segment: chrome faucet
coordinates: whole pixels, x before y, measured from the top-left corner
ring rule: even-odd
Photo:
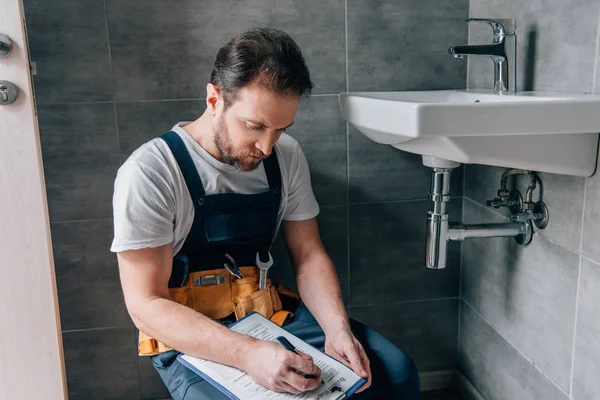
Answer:
[[[462,58],[466,55],[483,55],[492,57],[494,64],[494,92],[498,94],[503,94],[509,92],[516,93],[516,36],[515,32],[516,24],[514,19],[496,19],[468,18],[466,22],[480,22],[487,23],[492,26],[494,35],[492,44],[486,45],[477,45],[455,46],[449,48],[449,53],[456,58]]]

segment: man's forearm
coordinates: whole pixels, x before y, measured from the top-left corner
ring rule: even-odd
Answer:
[[[145,301],[130,311],[133,319],[139,329],[159,341],[181,352],[238,368],[243,369],[247,353],[255,339],[235,332],[225,327],[205,316],[191,309],[168,299],[158,297]]]
[[[332,332],[345,328],[349,328],[348,316],[342,299],[339,281],[335,268],[330,258],[325,251],[316,251],[302,261],[295,267],[296,271],[296,278],[299,292],[303,302],[315,317],[317,321],[325,333]]]

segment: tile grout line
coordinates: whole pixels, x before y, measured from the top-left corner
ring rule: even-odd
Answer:
[[[344,2],[345,11],[344,9],[345,15],[344,17],[345,27],[345,76],[346,74],[345,87],[347,93],[349,90],[349,70],[348,47],[348,1],[346,0]]]
[[[596,76],[597,72],[598,54],[600,39],[600,5],[599,8],[597,22],[598,24],[596,40],[596,49],[594,66],[593,70],[592,89],[592,94],[595,94]]]
[[[463,271],[464,249],[464,240],[460,244],[460,249],[459,280],[458,308],[457,320],[457,333],[456,356],[457,364],[460,368],[460,362],[459,358],[460,354],[461,325],[462,307],[461,308],[462,293],[462,277]],[[466,195],[466,191],[467,165],[463,163],[462,190],[462,196],[461,223],[464,223],[465,215],[465,208],[464,204]],[[467,83],[468,81],[468,64],[467,66]],[[468,33],[467,38],[468,40]]]
[[[49,106],[64,105],[83,105],[90,104],[88,105],[99,104],[111,104],[115,102],[111,100],[100,100],[98,101],[85,101],[63,102],[45,102],[37,103],[37,107]]]
[[[571,399],[573,392],[573,384],[575,361],[576,340],[577,334],[578,311],[579,307],[579,296],[581,283],[582,263],[583,258],[580,254],[579,258],[578,271],[578,276],[576,292],[576,297],[574,318],[573,335],[572,355],[571,360],[571,367],[569,385],[569,395]]]
[[[459,353],[461,334],[461,314],[462,284],[463,267],[464,253],[464,240],[460,244],[460,250],[459,277],[458,311],[457,316],[458,316],[457,329],[457,338],[456,353],[457,365],[459,362]],[[464,200],[464,196],[463,198],[463,206],[461,212],[461,224],[464,220],[465,213]],[[465,180],[463,178],[463,185],[465,184]]]
[[[141,399],[145,396],[143,396],[142,381],[141,376],[142,378],[141,368],[139,360],[139,357],[137,357],[136,364],[136,369],[138,377],[138,387],[140,399]],[[132,329],[132,337],[134,345],[134,346],[138,344],[138,340],[136,333],[136,328]]]
[[[470,72],[469,74],[470,57],[467,57],[466,64],[467,64],[466,71],[466,81],[465,88],[469,89],[469,78]],[[470,35],[471,31],[470,27],[471,23],[467,23],[467,44],[470,44]],[[467,17],[470,18],[471,16],[471,1],[469,0],[468,7]],[[466,171],[466,164],[465,166],[465,171]],[[465,176],[466,176],[466,172],[465,172]]]
[[[207,99],[204,96],[199,98],[188,98],[166,99],[145,99],[123,100],[112,100],[90,101],[59,102],[44,102],[37,104],[41,106],[64,105],[92,104],[104,104],[113,103],[117,104],[140,103],[172,102],[189,101],[203,101]],[[330,93],[326,93],[322,94],[312,94],[308,97],[336,97],[340,94]],[[113,93],[113,99],[114,97],[114,91]]]
[[[399,204],[420,202],[429,201],[428,199],[413,199],[409,200],[396,200],[376,202],[365,202],[334,204],[328,204],[322,205],[319,207],[325,208],[330,207],[353,206],[387,204]],[[78,219],[58,220],[50,221],[51,224],[74,223],[89,222],[108,221],[112,221],[112,217],[105,217],[103,218],[88,218]],[[347,161],[347,179],[349,180],[349,164]],[[455,197],[454,200],[462,199],[462,197]],[[349,197],[349,190],[347,190],[347,200]],[[347,150],[347,156],[349,156],[348,152]]]
[[[346,176],[347,180],[346,191],[346,211],[347,229],[346,233],[347,245],[347,287],[348,305],[352,304],[351,303],[350,299],[351,297],[351,252],[350,248],[351,238],[350,231],[351,227],[350,222],[351,219],[350,214],[350,210],[351,206],[350,201],[350,176],[349,143],[349,132],[348,123],[346,123],[346,152],[347,160],[346,164],[347,170]]]
[[[573,383],[575,364],[575,357],[576,345],[579,304],[579,299],[582,275],[583,253],[583,241],[585,222],[585,214],[587,195],[588,178],[586,178],[584,182],[583,198],[582,203],[581,229],[580,234],[579,256],[578,277],[576,291],[576,296],[573,331],[573,341],[571,363],[569,396],[573,396]],[[600,22],[599,24],[599,33],[600,31]],[[600,15],[599,17],[599,23],[600,21]]]
[[[73,329],[63,330],[62,333],[70,333],[87,332],[103,330],[121,329],[124,328],[132,328],[132,326],[130,325],[118,325],[116,326],[99,327],[93,328],[89,328]]]
[[[350,305],[349,308],[363,308],[377,306],[385,306],[405,304],[420,303],[448,300],[461,300],[455,296],[450,297],[429,298],[425,299],[405,300],[388,302],[382,303],[374,303],[354,305]]]
[[[112,217],[107,217],[105,218],[96,218],[82,219],[66,220],[54,221],[50,221],[50,224],[74,223],[89,222],[111,221],[112,221]]]
[[[567,393],[551,378],[532,360],[516,346],[509,340],[499,331],[494,327],[490,321],[489,321],[477,310],[467,301],[463,299],[466,305],[468,305],[473,311],[476,314],[499,336],[509,345],[521,356],[536,370],[558,389],[561,392],[570,398],[569,394]]]
[[[112,57],[112,53],[110,41],[110,37],[108,23],[108,16],[106,0],[103,0],[104,10],[104,18],[106,33],[108,56],[109,65],[110,85],[112,97],[113,114],[114,118],[118,152],[119,162],[119,166],[122,162],[121,145],[120,139],[118,119],[117,110],[115,99],[115,90],[113,68]]]
[[[395,200],[380,201],[362,202],[353,202],[355,203],[350,202],[349,204],[354,206],[359,205],[368,205],[385,204],[402,203],[423,202],[429,202],[431,201],[427,198],[415,198],[417,199]],[[462,197],[451,197],[451,200],[455,200],[462,199]]]
[[[600,267],[600,262],[590,258],[583,255],[581,255],[582,259],[587,260],[587,261],[592,263]]]
[[[501,217],[506,220],[510,220],[507,217],[490,207],[488,207],[474,200],[469,197],[465,196],[464,199],[471,201],[474,204],[491,212]]]
[[[346,219],[347,229],[346,233],[347,245],[347,263],[346,267],[347,271],[347,303],[349,308],[352,303],[351,300],[351,262],[350,239],[350,228],[351,230],[350,221],[350,153],[349,148],[350,144],[349,131],[349,125],[346,121],[346,169],[347,167],[346,176],[347,180],[346,189]],[[345,0],[344,3],[345,47],[345,70],[346,74],[345,79],[345,90],[348,91],[348,45],[347,22],[347,0]]]

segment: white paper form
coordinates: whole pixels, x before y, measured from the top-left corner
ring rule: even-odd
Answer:
[[[348,367],[318,350],[276,325],[259,314],[255,313],[237,322],[231,328],[232,330],[262,340],[276,341],[276,337],[284,336],[299,350],[311,356],[314,362],[322,371],[321,379],[325,382],[312,391],[299,394],[279,393],[271,391],[255,383],[249,375],[238,369],[187,355],[180,357],[185,361],[223,387],[239,399],[250,400],[274,400],[303,399],[328,400],[345,398],[344,393],[348,391],[362,378],[357,375]],[[338,386],[344,392],[331,392],[332,386]]]

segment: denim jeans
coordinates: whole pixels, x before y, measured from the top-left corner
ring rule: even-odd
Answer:
[[[354,334],[361,343],[365,349],[371,364],[372,380],[371,387],[360,393],[353,395],[352,398],[363,400],[369,399],[373,400],[378,399],[412,400],[417,398],[420,388],[420,383],[417,370],[413,361],[401,350],[377,332],[354,320],[351,320],[351,327]],[[172,396],[174,400],[219,400],[228,398],[210,384],[176,360],[178,352],[170,351],[152,357],[154,365]],[[318,349],[324,351],[325,335],[312,315],[302,303],[296,311],[294,320],[283,328]]]

